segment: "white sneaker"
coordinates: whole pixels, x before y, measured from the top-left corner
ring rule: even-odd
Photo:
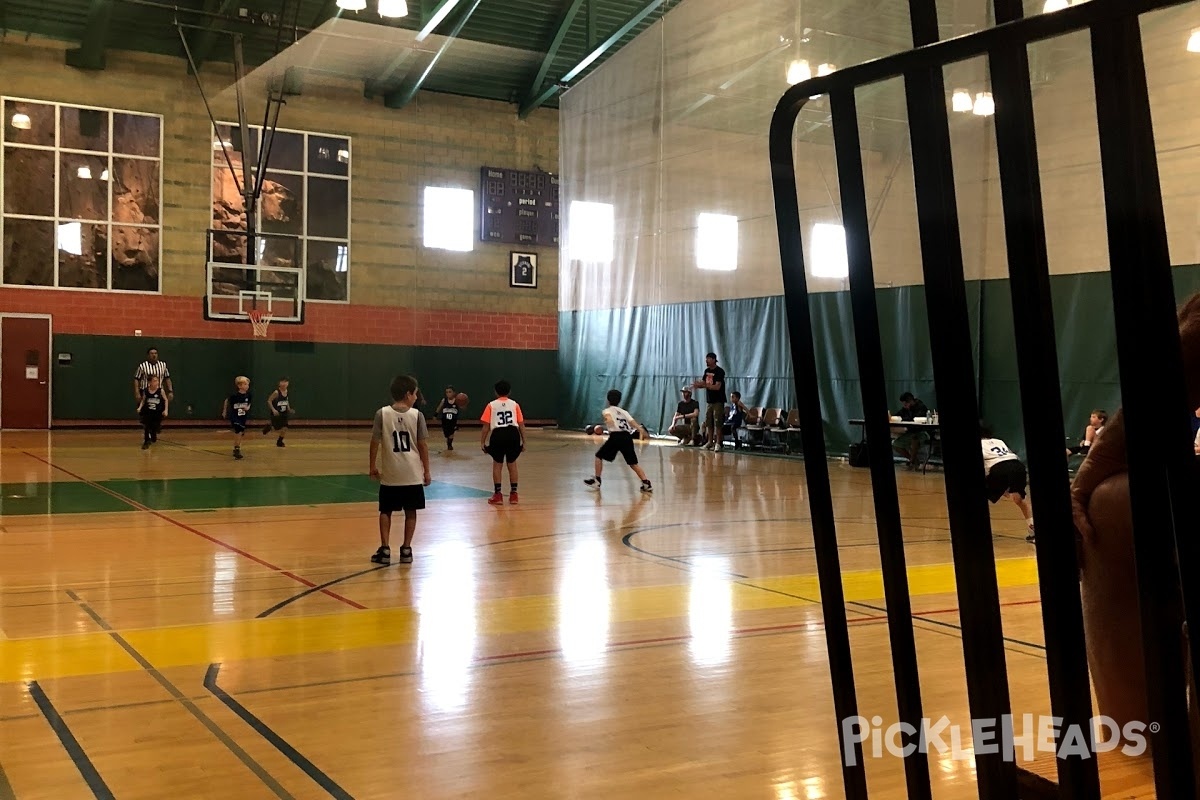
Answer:
[[[714,451],[718,451],[722,450],[723,445],[719,442],[717,442],[714,446]]]

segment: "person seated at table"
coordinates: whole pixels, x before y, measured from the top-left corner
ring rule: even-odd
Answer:
[[[1100,434],[1108,419],[1106,411],[1102,409],[1096,409],[1091,412],[1088,425],[1085,431],[1084,437],[1076,447],[1068,448],[1066,452],[1068,457],[1077,454],[1086,456],[1096,437]]]
[[[690,387],[685,386],[681,389],[682,399],[678,404],[670,426],[670,433],[678,439],[680,444],[699,444],[696,440],[698,430],[699,404],[692,396],[692,391]]]
[[[723,435],[733,439],[735,449],[740,447],[737,430],[745,425],[746,417],[749,410],[742,401],[740,392],[734,391],[730,395],[730,404],[726,406],[726,413],[723,425]]]
[[[893,433],[898,433],[892,443],[893,450],[898,454],[904,456],[908,459],[907,465],[909,469],[916,469],[918,465],[918,456],[921,446],[930,442],[930,435],[924,431],[898,427],[893,429]],[[900,396],[901,408],[892,416],[898,416],[903,422],[911,422],[918,417],[928,419],[928,409],[925,403],[910,392],[906,392]]]

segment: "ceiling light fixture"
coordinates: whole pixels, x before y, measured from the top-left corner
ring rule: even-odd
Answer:
[[[100,180],[107,182],[109,179],[109,173],[107,169],[106,169],[101,172]]]
[[[21,130],[27,130],[31,129],[31,119],[26,113],[18,112],[11,117],[11,124],[13,128]]]
[[[345,164],[349,163],[350,155],[348,150],[344,149],[339,149],[337,153],[337,158],[338,162]]]
[[[807,60],[794,60],[789,64],[786,74],[786,78],[789,85],[793,85],[811,79],[812,75],[811,69]]]
[[[86,166],[82,166],[77,169],[77,177],[80,179],[85,179],[89,180],[93,178],[92,177],[90,167]]]
[[[337,0],[336,4],[338,8],[348,11],[360,11],[366,9],[366,0]]]
[[[406,0],[379,0],[378,5],[378,12],[380,17],[389,18],[400,18],[408,16],[408,8]]]
[[[1065,9],[1069,6],[1067,0],[1046,0],[1043,9],[1043,13],[1049,13]]]
[[[990,92],[981,92],[976,95],[975,103],[973,107],[973,114],[980,116],[989,116],[995,113],[995,106],[993,97]]]
[[[445,0],[435,14],[422,29],[415,38],[417,42],[422,41],[429,36],[454,8],[458,4],[459,0]]]
[[[973,107],[973,103],[971,95],[967,89],[962,88],[958,88],[954,90],[952,98],[952,111],[963,113],[972,111]]]
[[[1200,28],[1199,28],[1192,31],[1187,43],[1187,51],[1195,53],[1200,53]]]

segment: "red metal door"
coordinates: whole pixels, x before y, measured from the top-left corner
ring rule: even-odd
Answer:
[[[0,428],[13,429],[48,429],[49,423],[50,388],[50,320],[45,318],[0,317]]]

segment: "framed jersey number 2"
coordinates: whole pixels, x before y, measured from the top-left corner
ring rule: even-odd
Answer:
[[[517,288],[537,288],[537,253],[510,252],[510,287]]]

